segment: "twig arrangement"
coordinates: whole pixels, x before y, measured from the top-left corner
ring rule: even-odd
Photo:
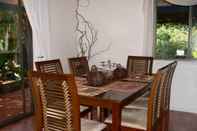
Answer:
[[[89,60],[93,57],[107,51],[110,47],[112,45],[108,45],[107,48],[104,49],[97,52],[93,52],[93,48],[95,45],[98,39],[98,32],[90,22],[79,12],[80,4],[80,0],[77,0],[77,7],[75,11],[76,13],[76,19],[77,21],[76,30],[79,34],[78,39],[79,48],[79,52],[78,52],[77,56],[87,56],[88,61]],[[86,7],[89,6],[90,1],[88,0],[87,1],[88,4],[82,7]]]

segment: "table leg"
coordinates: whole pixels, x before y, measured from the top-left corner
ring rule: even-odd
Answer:
[[[121,109],[119,104],[114,104],[112,107],[112,131],[121,131]]]

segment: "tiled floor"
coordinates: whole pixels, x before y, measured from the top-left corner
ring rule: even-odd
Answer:
[[[182,112],[178,112],[172,111],[170,115],[170,130],[168,131],[197,131],[197,114],[187,113]],[[17,123],[4,128],[0,129],[0,131],[33,131],[33,126],[32,117],[25,119]]]
[[[32,117],[28,117],[30,118],[27,118],[16,123],[8,126],[4,128],[0,129],[0,131],[33,131],[33,124],[32,120],[33,122]]]
[[[31,95],[30,88],[25,88],[25,106],[23,104],[24,104],[23,101],[23,93],[21,89],[7,93],[3,94],[0,94],[0,122],[1,122],[9,118],[11,118],[24,113],[24,111],[27,112],[30,112],[31,110]],[[23,105],[25,108],[25,110],[23,109]]]

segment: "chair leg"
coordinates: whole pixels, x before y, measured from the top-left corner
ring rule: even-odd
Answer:
[[[104,122],[104,121],[109,115],[110,113],[111,115],[111,111],[109,109],[103,108],[101,110],[101,121]]]
[[[93,117],[92,118],[93,114],[93,110],[92,112],[93,108],[91,107],[88,108],[88,109],[83,112],[80,113],[80,116],[83,117],[87,118],[91,120]]]
[[[88,114],[88,119],[93,120],[94,116],[94,108],[92,107],[90,107],[90,112]]]

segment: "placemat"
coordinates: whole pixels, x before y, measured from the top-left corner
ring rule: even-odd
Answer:
[[[128,93],[134,92],[138,90],[140,89],[138,88],[145,88],[143,87],[147,86],[148,83],[133,82],[129,81],[117,81],[113,83],[106,87],[104,88],[111,90],[122,92],[130,92]]]

